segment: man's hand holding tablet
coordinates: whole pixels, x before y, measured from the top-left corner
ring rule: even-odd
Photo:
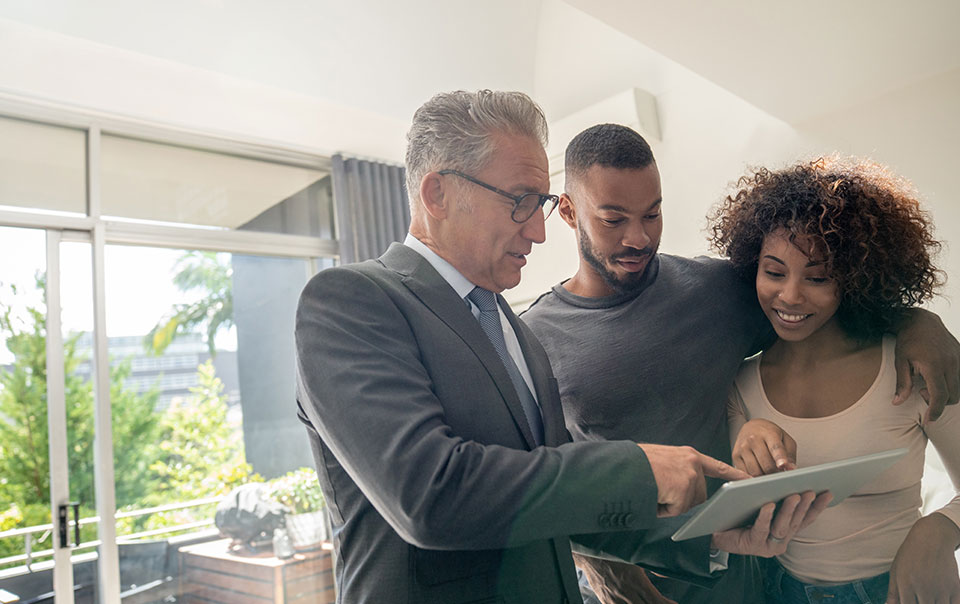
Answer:
[[[658,489],[658,515],[666,517],[679,515],[706,499],[704,475],[738,481],[750,478],[749,474],[703,454],[690,447],[681,447],[641,444],[651,466]],[[818,495],[811,490],[800,494],[789,494],[777,511],[775,502],[763,505],[751,527],[727,527],[713,534],[712,547],[732,553],[769,557],[782,553],[796,532],[812,523],[832,500],[829,492]]]

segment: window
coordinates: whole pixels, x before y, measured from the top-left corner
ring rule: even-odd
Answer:
[[[35,123],[27,106],[16,119],[0,116],[0,255],[18,260],[1,266],[0,287],[18,283],[17,296],[0,296],[26,318],[20,333],[33,321],[33,367],[23,373],[41,395],[36,416],[65,427],[67,437],[54,439],[52,448],[67,462],[50,464],[43,455],[12,453],[13,437],[0,441],[0,463],[29,458],[39,462],[29,478],[3,470],[0,482],[0,589],[52,573],[55,589],[93,597],[97,574],[119,574],[121,591],[132,587],[129,559],[131,548],[216,538],[212,512],[218,497],[243,481],[270,478],[312,462],[306,436],[294,415],[293,315],[298,293],[312,272],[333,264],[336,251],[328,160],[295,152],[109,121],[67,114],[60,125]],[[80,546],[62,549],[49,527],[50,499],[80,502]],[[62,344],[43,354],[44,288],[44,240],[60,287],[46,290],[51,309],[62,307]],[[0,350],[0,376],[8,375],[26,360]],[[29,503],[21,496],[30,480],[42,488],[29,514],[20,513]],[[60,363],[67,383],[60,391],[45,382]],[[15,427],[15,418],[0,406],[0,429]],[[93,435],[108,424],[113,449]],[[40,595],[18,588],[11,590],[27,600]],[[178,572],[175,565],[164,570],[161,583]],[[117,601],[119,594],[99,594],[98,601]],[[94,124],[83,129],[65,127],[77,123]],[[15,335],[7,328],[0,345]],[[0,400],[12,391],[0,385]]]

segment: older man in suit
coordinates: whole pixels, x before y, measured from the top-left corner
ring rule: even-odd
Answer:
[[[540,109],[522,93],[483,92],[439,94],[417,111],[408,137],[407,178],[412,220],[408,237],[377,260],[322,271],[305,287],[297,313],[298,403],[313,446],[320,482],[330,507],[334,528],[340,603],[580,603],[567,535],[623,531],[623,540],[600,534],[603,550],[664,570],[709,577],[712,569],[711,546],[770,555],[782,551],[782,543],[766,539],[771,529],[787,538],[817,515],[827,501],[809,494],[789,498],[776,516],[768,505],[752,529],[737,530],[677,546],[662,543],[667,531],[641,531],[661,516],[676,516],[704,498],[704,474],[733,480],[745,475],[688,447],[638,445],[630,441],[570,443],[549,361],[537,340],[497,293],[516,284],[533,244],[544,241],[544,220],[558,200],[547,192],[546,123]]]

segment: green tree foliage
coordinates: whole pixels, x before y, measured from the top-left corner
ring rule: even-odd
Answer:
[[[182,501],[226,493],[249,473],[249,467],[245,461],[243,441],[228,422],[226,399],[223,383],[216,376],[212,362],[208,361],[198,367],[199,384],[190,389],[192,394],[181,401],[174,401],[162,418],[160,426],[160,456],[149,466],[158,479],[158,493],[177,492]]]
[[[33,308],[26,309],[26,317],[16,317],[10,307],[0,302],[0,331],[7,337],[6,346],[16,359],[8,371],[0,371],[0,531],[50,522],[49,474],[48,467],[48,433],[47,426],[44,315]],[[23,552],[23,541],[8,539],[0,542],[0,557]],[[65,343],[65,353],[76,343],[74,339]],[[14,295],[18,294],[16,288],[11,286],[9,291]],[[42,287],[42,281],[38,279],[38,286]]]
[[[26,307],[23,316],[16,317],[12,305],[0,301],[0,330],[6,338],[6,346],[15,359],[11,368],[0,373],[0,513],[6,524],[32,525],[50,522],[49,449],[47,414],[46,313],[34,307]],[[124,381],[130,374],[130,363],[123,362],[111,367],[112,426],[117,500],[119,506],[132,504],[150,490],[155,479],[149,472],[149,465],[157,456],[159,418],[154,412],[158,392],[138,394],[124,388]],[[77,350],[78,333],[65,338],[63,346],[67,432],[68,443],[67,450],[71,499],[82,503],[83,516],[92,515],[95,508],[93,444],[94,426],[94,404],[92,384],[76,370],[84,360]],[[37,288],[45,292],[45,279],[38,275]],[[0,556],[12,544],[0,542]],[[84,538],[93,538],[96,528],[90,527]],[[16,289],[11,287],[10,292],[16,297]]]
[[[249,480],[261,480],[246,462],[239,427],[230,424],[224,389],[210,360],[198,368],[199,383],[184,400],[176,400],[163,414],[155,411],[159,392],[136,393],[123,385],[132,372],[129,361],[113,362],[110,372],[111,425],[114,448],[116,502],[119,510],[132,510],[220,495]],[[49,462],[46,373],[46,324],[44,311],[30,306],[16,315],[12,305],[0,300],[0,329],[14,358],[12,366],[0,371],[0,530],[50,523]],[[65,338],[63,349],[71,500],[82,502],[81,517],[94,516],[94,401],[92,383],[77,370],[85,360],[77,351],[78,333]],[[118,535],[212,518],[213,506],[119,519]],[[205,283],[219,283],[226,288],[225,304],[217,307],[232,312],[229,291],[229,268],[205,265],[216,257],[188,254],[180,261],[195,269],[178,275],[178,285],[185,288],[203,277]],[[23,552],[23,541],[16,539],[0,539],[0,557]],[[217,328],[231,321],[212,311],[215,326],[207,335],[210,343]],[[82,541],[96,539],[96,526],[91,524],[82,529]],[[37,288],[45,292],[43,277],[37,277]],[[193,257],[202,267],[186,261]]]
[[[20,327],[12,317],[10,307],[1,303],[0,327],[6,337],[6,343],[15,360],[11,369],[0,374],[0,441],[0,477],[0,502],[41,503],[49,505],[49,451],[46,390],[46,338],[45,315],[36,308],[25,309],[30,320]],[[117,502],[121,506],[134,501],[148,489],[150,481],[147,468],[156,455],[158,418],[154,412],[158,392],[139,394],[124,388],[124,381],[130,374],[130,362],[120,362],[111,367],[112,432],[114,441]],[[72,499],[93,507],[93,463],[94,406],[92,386],[77,370],[83,359],[76,350],[79,333],[65,338],[63,347],[68,446],[67,450]]]
[[[117,508],[122,508],[135,505],[142,501],[145,494],[156,488],[156,478],[150,470],[150,465],[160,453],[160,424],[163,418],[155,411],[160,391],[155,388],[145,393],[138,393],[123,386],[131,371],[130,361],[123,361],[111,367],[111,377],[110,395],[112,414],[111,420],[114,446],[115,496]],[[84,442],[92,444],[92,436]]]
[[[150,472],[158,478],[155,491],[143,498],[143,503],[150,505],[203,498],[225,494],[244,482],[262,480],[246,462],[242,437],[236,427],[230,425],[223,383],[216,376],[212,362],[208,361],[198,367],[198,385],[191,389],[191,396],[173,403],[162,417],[160,423],[160,455],[150,466]],[[153,529],[210,518],[213,514],[213,505],[206,507],[154,514],[145,521],[144,528]]]
[[[199,329],[203,330],[211,357],[215,355],[215,335],[219,329],[230,327],[233,323],[232,272],[229,260],[223,261],[224,255],[206,251],[188,251],[178,259],[174,267],[177,272],[172,281],[183,292],[200,291],[204,296],[195,302],[175,305],[154,327],[145,338],[145,348],[157,355],[162,354],[178,335],[195,332]]]
[[[0,504],[33,501],[49,501],[49,481],[47,457],[48,445],[46,398],[46,354],[44,330],[45,317],[34,308],[26,309],[30,320],[20,329],[10,307],[1,305],[0,328],[7,336],[6,346],[16,359],[11,369],[0,374],[0,478]]]

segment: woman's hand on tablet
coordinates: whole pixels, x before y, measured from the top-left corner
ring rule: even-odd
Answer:
[[[764,419],[754,419],[745,423],[739,432],[732,453],[733,465],[754,477],[796,468],[796,460],[797,444],[791,436],[774,423]]]

